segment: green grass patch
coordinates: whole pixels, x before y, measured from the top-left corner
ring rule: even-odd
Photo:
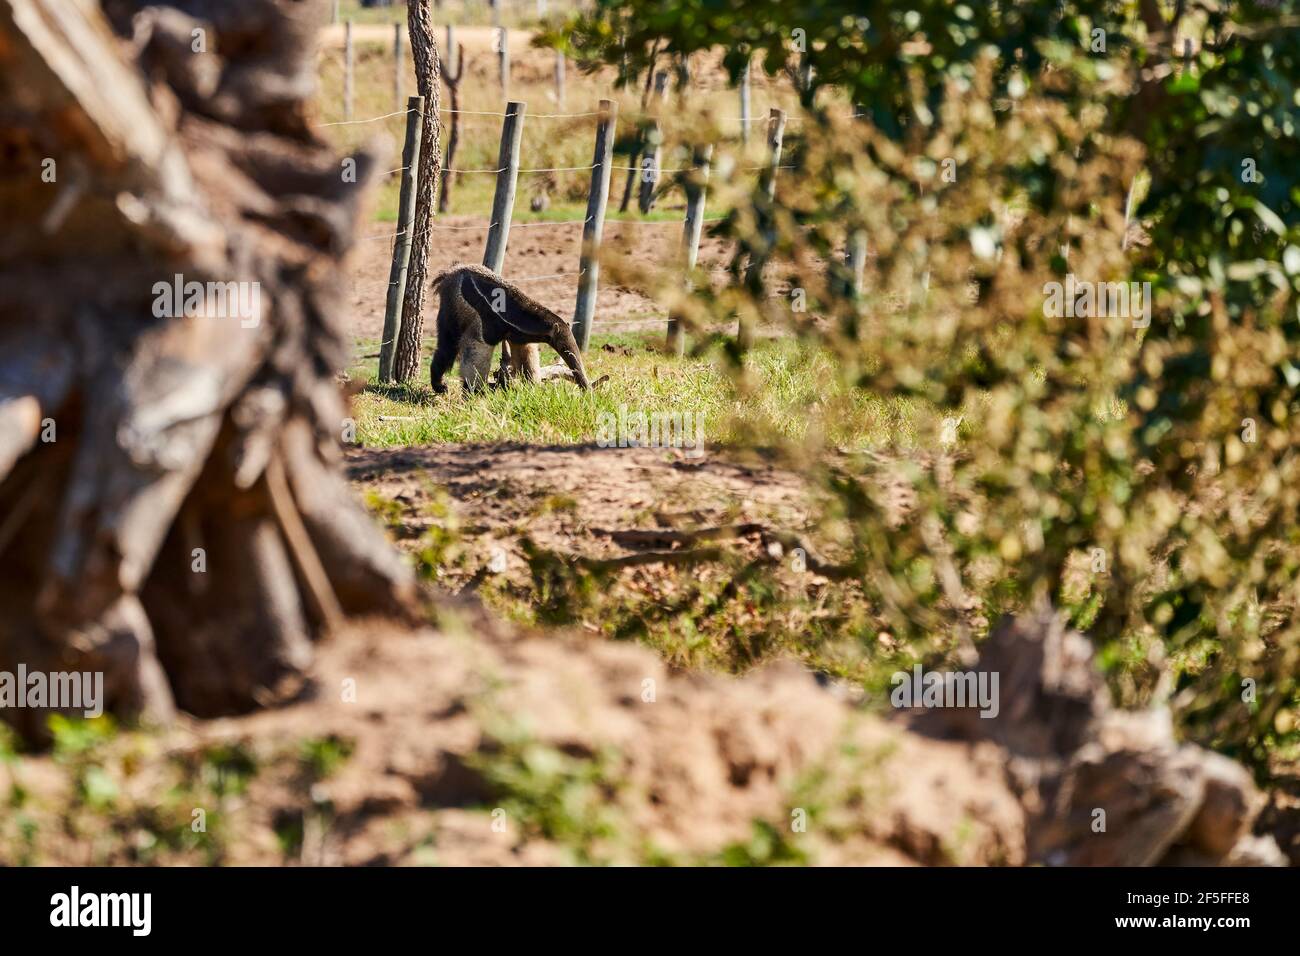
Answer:
[[[699,417],[700,431],[708,444],[800,442],[819,429],[837,444],[854,447],[912,446],[926,417],[916,406],[836,384],[831,356],[806,344],[784,340],[761,341],[749,355],[747,383],[740,386],[728,372],[719,353],[679,359],[658,349],[662,335],[645,333],[595,334],[585,359],[590,377],[610,376],[602,386],[586,394],[566,382],[518,383],[507,389],[490,389],[476,395],[463,394],[455,370],[448,380],[449,394],[435,398],[425,378],[402,386],[368,386],[353,400],[357,442],[370,448],[440,443],[517,441],[563,444],[588,443],[599,439],[602,416],[681,413]],[[358,360],[348,372],[353,378],[373,382],[377,376],[376,341],[357,343]],[[560,361],[552,351],[543,349],[543,364]],[[427,377],[427,359],[420,374]]]

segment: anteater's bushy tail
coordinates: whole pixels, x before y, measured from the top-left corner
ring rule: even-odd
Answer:
[[[456,262],[441,271],[433,277],[430,287],[432,291],[436,292],[444,281],[454,273],[464,268],[465,263]]]

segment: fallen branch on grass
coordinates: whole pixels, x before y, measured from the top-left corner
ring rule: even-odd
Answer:
[[[846,580],[860,577],[857,568],[852,565],[835,564],[821,557],[803,537],[794,533],[777,531],[759,523],[750,523],[711,527],[688,531],[668,529],[591,529],[593,534],[609,537],[618,544],[631,547],[652,545],[659,546],[688,545],[706,541],[731,540],[757,536],[760,540],[766,563],[777,563],[788,553],[798,550],[803,552],[805,569],[832,580]],[[698,549],[686,551],[654,551],[626,557],[646,559],[634,561],[625,559],[583,559],[588,567],[593,560],[603,567],[619,567],[655,563],[681,564],[720,559],[726,553],[720,549]],[[664,560],[671,556],[673,561]]]
[[[540,383],[552,380],[558,380],[574,381],[575,377],[572,369],[561,363],[557,363],[544,366],[540,366],[528,373],[525,378],[535,383]],[[505,388],[513,376],[504,365],[493,374],[491,384],[494,388]],[[589,384],[592,389],[597,388],[609,381],[610,377],[607,373]]]
[[[542,367],[535,373],[537,382],[542,382],[554,379],[574,380],[574,371],[560,362]],[[591,383],[592,388],[599,387],[609,380],[610,375],[604,375]]]
[[[573,559],[573,563],[587,570],[597,571],[618,570],[622,568],[654,564],[681,565],[722,560],[728,553],[718,547],[691,550],[675,551],[655,551],[643,552],[606,559],[578,556]]]

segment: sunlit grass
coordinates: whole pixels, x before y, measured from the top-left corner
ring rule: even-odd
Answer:
[[[818,429],[838,444],[859,447],[908,446],[914,441],[922,414],[915,406],[835,384],[829,356],[801,343],[773,340],[758,343],[749,357],[750,390],[743,393],[717,354],[676,359],[657,348],[661,335],[649,334],[596,334],[584,360],[591,378],[609,375],[608,382],[585,394],[568,382],[520,383],[506,389],[490,389],[476,395],[463,395],[455,370],[448,378],[449,394],[435,398],[427,383],[427,358],[416,381],[401,387],[369,386],[353,399],[358,443],[374,447],[460,442],[524,441],[546,443],[587,443],[596,441],[601,413],[617,416],[623,406],[628,414],[687,413],[701,417],[704,438],[708,443],[799,442]],[[355,380],[376,381],[377,359],[361,358],[348,372]],[[378,344],[368,341],[357,346],[359,355],[373,354]],[[543,349],[543,364],[559,361],[555,353]]]

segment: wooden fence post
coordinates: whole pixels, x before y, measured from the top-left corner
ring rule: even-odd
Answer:
[[[510,61],[507,27],[497,27],[496,37],[499,44],[498,56],[499,64],[499,79],[503,98],[509,99]]]
[[[579,278],[573,325],[574,336],[581,351],[586,351],[589,342],[598,289],[599,267],[599,255],[610,187],[617,112],[617,102],[602,99],[599,106],[601,114],[597,128],[586,220],[584,226]]]
[[[747,60],[740,78],[739,92],[741,140],[742,144],[747,144],[749,140],[749,128],[751,116],[751,87],[750,64]]]
[[[867,254],[867,234],[865,230],[857,229],[851,232],[847,239],[845,255],[846,287],[841,292],[855,297],[860,296],[864,290],[865,263]],[[862,105],[854,105],[854,119],[864,122],[868,117],[867,108]]]
[[[520,148],[526,104],[519,102],[507,102],[498,157],[498,171],[483,264],[494,272],[502,275],[515,198],[520,160]],[[502,342],[501,366],[503,379],[509,372],[511,348],[508,342]],[[539,366],[538,346],[523,346],[530,366]]]
[[[809,55],[806,51],[801,58],[799,69],[799,82],[800,92],[806,97],[810,97],[813,84],[814,69]]]
[[[775,231],[772,209],[760,207],[758,211],[759,230],[760,234],[756,250],[751,253],[745,276],[746,285],[754,295],[761,295],[763,290],[762,271],[775,243]],[[773,108],[769,114],[767,143],[768,149],[768,160],[761,176],[760,187],[769,204],[775,199],[776,177],[780,166],[786,117],[784,110]],[[743,351],[748,349],[752,343],[753,331],[743,318],[739,322],[737,340],[738,347]]]
[[[661,109],[666,98],[669,78],[669,72],[660,70],[655,72],[654,79],[652,102],[656,104],[656,109]]]
[[[772,108],[769,114],[767,145],[768,145],[768,163],[763,172],[762,188],[769,199],[774,199],[777,172],[780,166],[783,144],[783,139],[786,122],[786,115],[783,110]]]
[[[867,234],[865,230],[854,230],[849,237],[846,252],[846,264],[850,285],[850,291],[852,295],[859,296],[863,293],[865,280],[865,265],[867,254]]]
[[[333,0],[332,7],[332,18],[331,22],[335,24],[339,23],[340,13],[340,0]]]
[[[674,71],[677,79],[676,90],[676,95],[679,100],[685,97],[687,90],[692,86],[692,63],[691,54],[687,53],[677,56]]]
[[[407,102],[407,125],[403,153],[398,218],[399,230],[394,242],[385,314],[383,336],[380,349],[379,382],[387,383],[393,381],[393,364],[401,329],[401,320],[413,234],[416,191],[415,187],[422,132],[424,101],[423,96],[411,96]]]
[[[353,116],[353,93],[354,53],[352,21],[348,20],[345,25],[345,53],[344,76],[344,115],[345,121],[350,121]]]
[[[786,115],[783,110],[772,108],[769,114],[767,142],[768,150],[768,160],[761,174],[760,185],[762,192],[769,201],[774,200],[776,177],[781,161]],[[771,234],[771,224],[764,221],[767,214],[760,210],[760,228],[762,241],[758,255],[752,255],[747,271],[747,283],[761,283],[761,272],[773,238]]]
[[[648,213],[653,207],[656,189],[660,179],[663,135],[659,121],[654,119],[645,132],[645,148],[641,159],[638,189],[638,208],[643,215]]]
[[[687,287],[692,286],[689,274],[696,266],[705,210],[707,187],[713,150],[712,143],[695,149],[694,160],[695,169],[686,181],[687,207],[684,221],[683,244],[687,274]],[[680,358],[685,352],[685,336],[680,319],[670,317],[667,330],[667,350]]]
[[[520,163],[520,148],[526,104],[519,102],[508,102],[506,108],[499,149],[497,178],[483,263],[487,267],[498,274],[502,273],[511,222]]]
[[[403,43],[403,24],[394,22],[394,79],[395,109],[400,110],[403,99],[403,74],[404,70]]]
[[[557,109],[561,111],[565,110],[566,60],[565,55],[562,50],[557,50],[555,62],[555,90]]]
[[[653,208],[656,189],[661,177],[663,134],[657,114],[645,132],[645,140],[640,163],[641,171],[638,193],[638,207],[643,216]],[[657,71],[654,78],[654,96],[652,102],[656,104],[656,112],[664,106],[669,75],[666,71]]]

